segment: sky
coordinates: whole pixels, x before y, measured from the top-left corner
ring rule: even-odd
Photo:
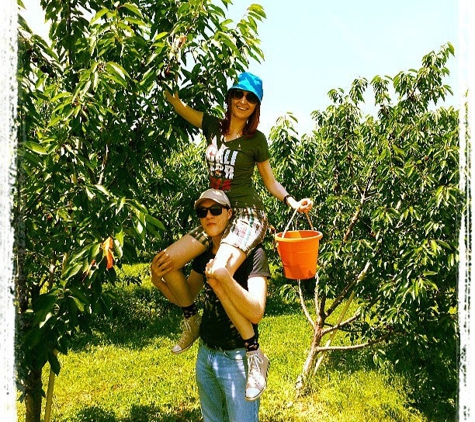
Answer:
[[[293,0],[289,1],[269,0],[234,0],[228,11],[228,17],[236,21],[242,17],[250,4],[257,3],[263,6],[267,18],[259,24],[259,35],[265,58],[262,63],[252,62],[248,70],[263,78],[264,90],[260,128],[266,135],[278,118],[288,112],[292,112],[298,119],[297,129],[301,135],[312,131],[311,111],[323,110],[331,104],[328,93],[331,89],[341,88],[347,93],[354,78],[365,77],[369,82],[376,75],[393,77],[401,71],[420,68],[422,57],[432,51],[438,51],[443,44],[449,42],[454,46],[456,57],[449,60],[448,65],[451,75],[445,82],[452,87],[455,95],[447,100],[447,105],[459,106],[457,57],[459,12],[458,0]],[[23,14],[30,26],[42,36],[46,36],[47,32],[39,0],[23,0],[27,11]],[[374,113],[373,99],[368,93],[363,113]]]
[[[250,70],[260,76],[264,83],[264,98],[262,106],[263,126],[272,126],[278,117],[291,110],[299,119],[299,133],[306,133],[314,127],[309,114],[315,110],[323,110],[331,104],[328,93],[331,89],[342,88],[347,93],[353,80],[362,76],[370,81],[376,75],[393,77],[401,71],[420,68],[422,57],[433,50],[438,51],[441,45],[450,42],[454,47],[457,55],[458,33],[458,0],[294,0],[283,2],[272,0],[256,0],[265,10],[267,18],[260,26],[259,33],[265,57],[264,63],[251,65]],[[446,82],[454,89],[454,95],[450,105],[458,106],[457,59],[453,58],[447,63],[452,75]],[[239,17],[250,3],[246,0],[235,0],[231,12]],[[367,113],[374,113],[373,98],[367,100]]]

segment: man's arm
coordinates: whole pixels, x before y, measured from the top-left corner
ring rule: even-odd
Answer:
[[[248,290],[244,289],[230,274],[226,269],[221,268],[213,272],[213,277],[208,277],[208,282],[222,303],[231,320],[234,321],[230,314],[236,313],[245,318],[252,323],[256,324],[260,322],[264,314],[267,294],[267,277],[257,276],[251,276],[248,280]]]

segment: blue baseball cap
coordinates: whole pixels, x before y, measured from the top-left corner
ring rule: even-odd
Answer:
[[[257,76],[249,72],[242,72],[238,77],[238,82],[229,89],[240,89],[254,93],[258,98],[260,103],[262,102],[263,94],[263,84],[261,79]]]

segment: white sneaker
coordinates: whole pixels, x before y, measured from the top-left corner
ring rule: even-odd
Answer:
[[[245,395],[246,400],[253,401],[259,398],[264,391],[267,385],[267,378],[270,365],[269,359],[264,355],[260,349],[252,351],[246,353],[248,361],[248,371]]]

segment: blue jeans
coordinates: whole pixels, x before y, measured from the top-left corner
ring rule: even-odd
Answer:
[[[202,344],[199,348],[196,364],[196,375],[202,413],[205,422],[258,422],[258,415],[260,400],[250,402],[245,399],[245,392],[247,372],[246,348],[222,351],[209,348]]]

